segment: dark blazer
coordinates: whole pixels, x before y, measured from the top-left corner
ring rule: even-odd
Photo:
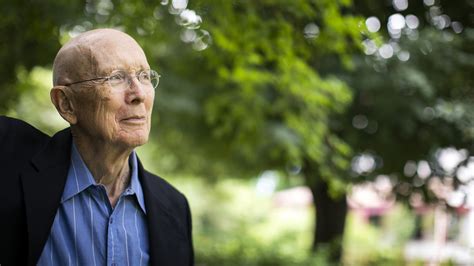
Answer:
[[[59,132],[50,138],[22,121],[4,117],[0,117],[0,188],[2,189],[0,201],[0,265],[36,265],[49,235],[65,184],[70,162],[70,151],[72,139],[69,128]],[[174,266],[194,265],[191,225],[191,217],[188,202],[182,194],[161,178],[146,171],[139,160],[138,167],[139,178],[142,185],[147,213],[151,265],[167,265]]]

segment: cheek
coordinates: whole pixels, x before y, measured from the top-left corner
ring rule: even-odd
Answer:
[[[89,100],[88,98],[89,103],[84,106],[88,109],[83,111],[88,115],[83,118],[87,120],[85,122],[90,124],[93,128],[89,129],[92,131],[101,131],[99,134],[109,136],[113,135],[113,131],[117,128],[117,124],[115,120],[116,107],[113,98],[99,93],[95,93],[90,95]]]
[[[110,109],[109,105],[108,107],[109,101],[104,101],[106,102],[102,102],[97,106],[95,114],[95,119],[94,119],[98,127],[106,128],[104,129],[106,130],[114,130],[112,129],[116,127],[116,124],[114,114]]]
[[[151,129],[151,116],[153,108],[154,102],[154,97],[155,93],[156,92],[152,91],[145,101],[145,107],[147,111],[148,117],[148,121],[147,125],[148,129],[148,134]]]
[[[78,123],[83,125],[84,126],[91,126],[97,119],[97,115],[99,112],[100,107],[99,103],[96,97],[94,101],[94,95],[89,95],[85,92],[81,97],[77,97],[76,99],[75,106],[76,112],[78,119]]]
[[[153,108],[155,93],[155,92],[153,89],[147,96],[147,98],[145,100],[145,105],[146,109],[150,114]]]
[[[120,130],[120,125],[118,120],[121,116],[121,106],[118,102],[113,99],[108,99],[103,101],[102,101],[98,109],[97,115],[98,117],[98,121],[107,133],[109,135],[114,135],[116,131]]]

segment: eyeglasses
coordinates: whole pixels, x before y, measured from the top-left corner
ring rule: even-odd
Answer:
[[[75,84],[86,82],[103,80],[104,82],[108,82],[109,85],[115,89],[122,90],[128,89],[132,81],[132,76],[125,71],[121,70],[113,71],[110,76],[104,77],[99,77],[91,79],[78,81],[66,84],[63,86],[69,86]],[[152,70],[144,70],[134,74],[135,76],[140,83],[145,86],[151,86],[154,90],[158,86],[159,82],[160,75],[156,71]]]

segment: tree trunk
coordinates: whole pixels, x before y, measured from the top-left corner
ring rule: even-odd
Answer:
[[[330,262],[335,263],[340,262],[342,255],[342,242],[344,231],[347,209],[346,195],[341,195],[337,198],[334,198],[329,195],[328,184],[320,179],[311,185],[311,189],[313,196],[313,201],[316,210],[315,215],[315,226],[312,250],[314,252],[327,250]],[[316,176],[312,176],[313,182]]]

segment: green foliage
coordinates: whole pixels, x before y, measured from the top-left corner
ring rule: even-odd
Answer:
[[[59,41],[60,29],[64,24],[73,23],[76,17],[81,16],[81,13],[82,1],[66,1],[62,0],[48,1],[21,1],[2,1],[1,5],[0,30],[0,68],[0,107],[0,113],[4,113],[11,107],[13,107],[20,94],[27,91],[27,88],[20,86],[16,86],[16,82],[22,82],[18,78],[17,72],[28,71],[37,66],[45,66],[50,65],[60,45]]]
[[[46,133],[50,135],[68,126],[68,125],[59,115],[50,101],[49,93],[51,85],[52,75],[51,70],[39,67],[35,67],[29,72],[23,69],[17,72],[19,82],[16,86],[21,90],[26,92],[21,95],[16,105],[7,112],[7,115],[23,119],[27,119],[29,123],[42,130]]]
[[[194,148],[209,150],[205,145],[222,146],[205,157],[227,162],[233,174],[240,172],[244,175],[252,175],[266,169],[278,169],[285,170],[290,166],[302,166],[309,162],[318,165],[317,172],[307,178],[311,179],[323,177],[330,183],[332,191],[344,191],[345,187],[340,180],[345,180],[346,176],[339,173],[350,165],[351,149],[344,140],[332,133],[329,126],[332,114],[343,112],[352,99],[352,93],[345,83],[335,76],[321,76],[312,63],[325,56],[336,56],[344,61],[350,53],[359,47],[361,35],[360,18],[340,13],[347,4],[330,1],[285,2],[277,1],[239,1],[235,2],[223,1],[208,6],[205,1],[193,1],[191,6],[199,13],[205,14],[201,28],[207,30],[212,37],[212,45],[201,53],[188,58],[193,69],[199,69],[199,78],[190,70],[190,76],[181,75],[181,79],[196,80],[193,93],[182,96],[195,102],[199,109],[192,115],[201,121],[194,130],[185,132],[194,135],[185,139],[194,138],[196,132],[204,130],[210,142],[195,143]],[[318,28],[315,37],[304,33],[307,25]]]

